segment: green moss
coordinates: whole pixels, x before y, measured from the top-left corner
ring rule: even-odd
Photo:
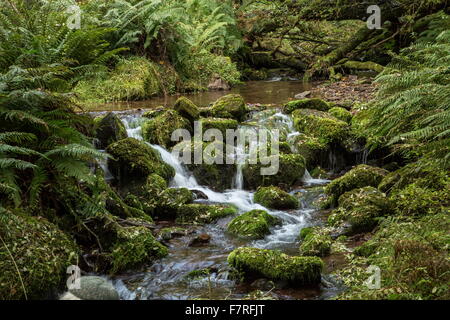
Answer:
[[[21,281],[22,279],[28,299],[38,299],[42,298],[64,283],[67,278],[66,269],[71,265],[76,263],[79,250],[73,241],[53,224],[41,217],[31,217],[17,211],[13,212],[4,211],[1,218],[0,229],[0,235],[4,243],[0,243],[0,297],[7,300],[14,299],[24,299],[25,295]]]
[[[241,215],[233,219],[229,224],[227,228],[227,231],[232,234],[236,235],[242,238],[251,239],[261,239],[265,236],[270,233],[270,227],[278,223],[279,223],[279,219],[269,214],[263,210],[252,210]]]
[[[182,206],[186,204],[192,203],[194,198],[192,193],[189,189],[185,188],[168,188],[158,194],[155,200],[156,203],[155,216],[161,219],[165,219],[169,218],[172,219],[176,217],[178,209]]]
[[[99,140],[101,148],[105,148],[112,143],[127,138],[127,134],[126,129],[124,125],[117,115],[111,112],[109,112],[106,116],[97,120],[96,133],[96,138]]]
[[[307,166],[311,168],[313,166],[319,163],[325,154],[328,152],[329,146],[318,138],[314,137],[301,133],[292,139],[291,143],[293,149],[295,153],[302,155],[305,159]]]
[[[168,254],[168,249],[156,240],[150,231],[144,227],[128,227],[124,228],[120,228],[117,233],[118,239],[111,252],[112,264],[111,272],[116,273],[128,270],[128,269],[135,268],[145,263],[149,263],[155,260],[163,257]]]
[[[262,159],[262,160],[269,164],[262,165],[260,159],[257,164],[245,164],[243,168],[244,183],[246,188],[255,189],[260,186],[268,186],[272,185],[276,186],[281,185],[290,186],[299,181],[304,175],[306,165],[304,157],[298,154],[280,154],[278,159],[279,163],[279,167],[278,172],[274,175],[261,175],[261,168],[265,168],[270,166],[270,159],[277,161],[276,157]]]
[[[191,122],[199,119],[200,115],[200,113],[199,109],[192,101],[185,97],[179,97],[175,103],[173,108],[183,117],[191,121]]]
[[[330,104],[325,101],[321,99],[315,98],[306,98],[304,99],[291,101],[284,105],[283,112],[289,114],[298,109],[312,109],[322,111],[328,111],[330,108]]]
[[[313,232],[314,228],[312,227],[305,227],[300,230],[299,238],[300,240],[304,240],[309,234]]]
[[[318,166],[319,167],[315,167],[310,173],[313,178],[320,179],[327,179],[329,176],[326,170]]]
[[[345,68],[359,70],[371,70],[379,73],[383,71],[384,67],[374,62],[369,61],[365,62],[355,61],[348,61],[343,64],[344,69]]]
[[[190,280],[202,279],[203,278],[208,277],[210,276],[212,272],[211,269],[207,268],[203,268],[205,269],[200,269],[191,271],[185,275],[185,279]]]
[[[129,180],[137,179],[138,180],[146,179],[149,175],[155,173],[162,177],[167,181],[174,177],[175,173],[174,169],[162,161],[160,154],[155,150],[146,144],[133,138],[126,138],[110,145],[106,150],[114,159],[109,159],[108,162],[109,168],[111,172],[121,183],[125,183]]]
[[[349,171],[341,177],[334,180],[329,184],[325,187],[325,193],[331,197],[330,203],[335,206],[340,196],[346,192],[350,191],[357,188],[361,188],[367,186],[377,187],[383,178],[387,173],[387,171],[383,169],[366,165],[359,165]]]
[[[349,127],[347,123],[336,118],[325,112],[308,109],[300,109],[293,112],[294,124],[295,128],[300,132],[307,134],[318,139],[320,143],[324,144],[337,143],[342,142],[349,135]]]
[[[353,117],[351,113],[347,110],[341,107],[334,107],[327,111],[331,114],[331,115],[338,119],[347,123],[351,123],[352,117]]]
[[[239,122],[233,119],[213,118],[202,118],[201,121],[203,132],[205,132],[209,129],[217,129],[222,133],[224,141],[225,141],[226,137],[226,130],[229,129],[233,129],[233,130],[237,129]]]
[[[331,252],[332,239],[327,230],[323,228],[318,227],[314,227],[306,231],[301,230],[300,236],[303,240],[300,246],[300,253],[305,256],[318,256],[322,257],[327,255]]]
[[[237,210],[233,207],[224,205],[217,205],[195,204],[189,204],[179,207],[177,215],[176,222],[180,224],[206,224],[214,222],[219,219],[227,216],[236,214]]]
[[[259,187],[254,195],[254,201],[270,209],[296,209],[299,207],[299,203],[298,199],[286,192],[277,187],[270,186],[268,187]]]
[[[383,193],[372,187],[366,187],[359,189],[355,189],[340,196],[339,201],[339,208],[334,210],[328,219],[329,224],[333,226],[341,226],[345,223],[350,224],[346,231],[346,234],[352,234],[371,231],[378,223],[380,217],[389,215],[393,213],[393,204]]]
[[[161,114],[143,123],[142,128],[142,132],[144,140],[152,144],[156,144],[168,148],[176,144],[177,142],[171,140],[171,137],[174,130],[179,129],[186,129],[192,132],[192,127],[189,121],[181,116],[177,111],[169,109],[165,111]]]
[[[213,116],[221,118],[231,118],[235,119],[239,121],[243,121],[247,112],[247,107],[244,100],[241,95],[235,94],[230,94],[221,97],[215,102],[211,108],[211,113],[212,111]]]
[[[279,251],[261,249],[245,247],[242,247],[232,251],[228,257],[228,263],[240,272],[244,274],[244,279],[251,279],[263,277],[276,281],[287,281],[293,285],[297,285],[316,284],[321,282],[321,271],[323,267],[323,263],[319,257],[295,257],[289,256]]]

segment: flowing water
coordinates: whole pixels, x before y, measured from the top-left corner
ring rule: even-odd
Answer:
[[[298,234],[303,227],[319,224],[318,209],[312,204],[322,193],[323,187],[329,180],[313,179],[307,171],[303,179],[303,187],[290,191],[294,195],[300,198],[300,209],[286,211],[270,210],[253,202],[253,193],[243,189],[242,165],[238,165],[232,187],[224,192],[217,192],[206,186],[199,185],[194,176],[169,151],[158,145],[149,145],[161,154],[163,161],[173,167],[176,173],[170,185],[172,187],[182,187],[203,192],[208,198],[208,203],[228,203],[237,207],[240,214],[255,209],[263,209],[282,220],[282,225],[272,228],[271,233],[262,240],[252,241],[242,241],[226,234],[226,225],[233,218],[224,218],[213,224],[202,226],[190,226],[188,235],[168,241],[169,255],[154,264],[145,271],[120,275],[113,280],[122,299],[192,299],[196,298],[217,299],[226,299],[241,298],[256,287],[239,285],[229,278],[229,268],[226,261],[228,254],[234,249],[241,246],[250,246],[268,249],[278,249],[293,255],[298,254]],[[255,113],[250,121],[253,126],[240,126],[255,131],[255,126],[276,128],[285,133],[288,138],[298,134],[294,129],[292,119],[276,110]],[[287,299],[298,298],[323,298],[333,295],[336,286],[320,286],[312,288],[294,289],[277,289],[272,291],[278,297]],[[130,136],[142,141],[141,128],[142,118],[137,114],[119,114]],[[210,235],[211,239],[208,245],[199,247],[188,246],[192,239],[203,232]],[[210,267],[211,275],[192,280],[186,277],[189,272]],[[246,158],[244,150],[237,148],[238,156]]]

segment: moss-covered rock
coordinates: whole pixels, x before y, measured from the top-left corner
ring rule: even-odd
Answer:
[[[167,219],[165,218],[173,219],[176,217],[178,209],[183,205],[192,203],[194,198],[192,193],[189,189],[185,188],[168,188],[157,195],[156,201],[155,216],[160,219]]]
[[[270,209],[297,209],[299,206],[299,202],[297,198],[284,191],[277,187],[273,186],[266,187],[259,187],[254,195],[254,201]]]
[[[270,167],[270,160],[277,161],[276,157],[274,156],[262,159],[265,162],[269,164],[261,164],[261,159],[260,158],[257,164],[252,164],[246,163],[243,167],[244,184],[247,189],[255,189],[260,186],[266,186],[275,185],[273,186],[283,185],[290,186],[299,181],[300,181],[304,174],[306,166],[305,160],[303,156],[298,154],[280,154],[278,159],[279,163],[278,172],[274,175],[261,175],[261,168],[265,168]]]
[[[359,165],[352,169],[345,174],[341,177],[334,180],[329,184],[325,187],[325,193],[331,197],[330,203],[335,206],[340,196],[346,192],[350,191],[354,189],[368,186],[377,187],[383,178],[387,173],[387,171],[383,169],[366,165]]]
[[[386,196],[374,187],[363,187],[365,188],[355,189],[340,196],[339,201],[339,207],[332,212],[328,219],[329,224],[336,227],[340,226],[344,226],[346,234],[353,234],[371,231],[378,223],[380,217],[390,215],[393,213],[393,204]]]
[[[244,275],[244,279],[249,280],[264,277],[276,281],[286,281],[293,285],[319,284],[321,280],[321,272],[323,267],[323,263],[319,257],[295,257],[289,256],[279,251],[244,247],[232,251],[228,257],[228,263]]]
[[[109,112],[105,117],[101,118],[98,122],[96,130],[96,137],[98,140],[101,148],[105,148],[112,143],[127,138],[127,134],[126,129],[124,125],[117,115],[111,112]]]
[[[222,133],[224,141],[225,141],[226,137],[226,130],[229,129],[233,129],[233,130],[237,129],[239,122],[233,119],[213,118],[203,118],[202,120],[201,118],[201,123],[203,132],[205,132],[209,129],[217,129]]]
[[[290,139],[290,142],[295,153],[302,155],[305,159],[308,168],[312,168],[316,165],[320,163],[323,158],[328,154],[329,146],[325,143],[319,140],[319,138],[314,137],[301,133]]]
[[[379,73],[383,71],[384,67],[381,65],[374,62],[368,61],[364,62],[358,61],[346,61],[342,66],[345,68],[355,70],[369,70],[374,71]]]
[[[111,172],[114,176],[121,184],[125,184],[132,180],[144,180],[151,174],[155,173],[162,177],[167,181],[174,177],[175,173],[174,169],[170,166],[162,161],[160,154],[155,150],[146,144],[133,138],[127,138],[109,145],[106,151],[114,158],[108,160],[108,165]]]
[[[331,252],[332,239],[328,232],[324,228],[316,227],[306,228],[302,229],[300,233],[300,237],[303,241],[300,245],[300,253],[305,256],[318,256],[322,257],[327,255]],[[307,232],[302,230],[307,229]]]
[[[265,236],[270,233],[270,227],[275,225],[279,223],[279,219],[269,214],[263,210],[252,210],[241,215],[235,218],[228,224],[227,231],[232,234],[236,235],[242,238],[251,239],[261,239]]]
[[[224,96],[220,98],[215,102],[211,108],[211,112],[215,117],[224,118],[232,118],[242,122],[245,118],[247,111],[247,107],[243,98],[238,94],[230,94]]]
[[[144,140],[152,144],[156,144],[162,146],[167,149],[173,146],[178,142],[172,141],[171,138],[173,131],[177,129],[185,129],[192,132],[192,127],[190,121],[183,117],[175,110],[170,109],[165,111],[161,114],[143,123],[142,128],[142,133]]]
[[[57,287],[65,283],[67,276],[66,271],[69,266],[76,263],[79,250],[73,241],[53,224],[41,217],[32,217],[17,211],[15,212],[3,212],[0,225],[0,234],[3,242],[0,246],[0,297],[7,300],[14,299],[38,299],[43,298],[54,292]]]
[[[183,117],[187,119],[192,122],[199,119],[200,115],[200,111],[199,109],[192,101],[185,97],[179,97],[175,103],[173,108]]]
[[[294,125],[297,130],[318,139],[320,143],[328,144],[333,143],[339,143],[345,139],[346,139],[349,133],[349,125],[345,122],[338,119],[328,113],[310,109],[301,109],[293,111],[292,115],[294,119]]]
[[[157,259],[164,257],[168,254],[168,249],[156,240],[149,229],[140,226],[138,227],[123,227],[118,230],[117,235],[117,241],[112,249],[111,255],[112,261],[112,267],[111,272],[116,273],[137,267],[143,264],[152,262]]]
[[[312,109],[322,111],[328,111],[330,108],[330,104],[325,101],[321,99],[315,98],[306,98],[304,99],[303,99],[291,101],[284,105],[283,112],[289,114],[298,109]]]
[[[188,204],[180,207],[177,214],[176,222],[180,224],[206,224],[214,222],[219,219],[227,216],[237,214],[237,209],[233,207],[225,205],[217,205],[195,204]]]
[[[352,118],[352,114],[347,110],[345,108],[339,107],[334,107],[328,110],[328,112],[333,116],[338,119],[347,123],[351,123]]]

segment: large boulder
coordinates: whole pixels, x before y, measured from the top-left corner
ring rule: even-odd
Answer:
[[[55,288],[65,283],[67,276],[66,271],[69,266],[76,263],[79,251],[74,241],[46,219],[39,217],[32,217],[18,211],[12,212],[4,211],[1,218],[0,233],[3,242],[0,246],[0,297],[5,300],[18,299],[41,299],[50,295]]]
[[[278,251],[245,247],[241,247],[231,252],[228,258],[228,263],[244,275],[244,279],[249,280],[256,279],[262,277],[275,281],[286,281],[293,285],[300,285],[319,284],[321,280],[321,272],[323,267],[323,263],[321,259],[317,257],[310,257],[290,256]]]
[[[231,118],[235,119],[239,121],[244,121],[245,117],[248,110],[243,97],[238,94],[230,94],[224,96],[220,98],[215,102],[211,108],[211,112],[215,117],[224,118]]]
[[[269,214],[263,210],[252,210],[241,215],[235,218],[228,224],[227,231],[230,233],[246,239],[261,239],[271,232],[269,228],[279,223],[279,219]]]
[[[104,149],[110,144],[123,139],[127,138],[127,134],[126,129],[124,125],[117,115],[111,112],[109,112],[106,116],[96,121],[97,125],[96,132],[96,138],[98,139],[100,148]]]
[[[155,205],[155,217],[162,219],[175,219],[178,209],[183,205],[192,203],[194,199],[193,193],[189,189],[185,188],[169,188],[157,194]]]
[[[345,234],[350,235],[365,232],[370,232],[378,223],[380,217],[392,214],[394,212],[392,202],[387,198],[385,194],[373,187],[363,187],[365,188],[355,189],[340,196],[339,201],[339,207],[333,211],[328,218],[328,222],[331,226],[343,228]]]
[[[80,300],[119,300],[119,294],[110,281],[102,277],[96,276],[84,276],[79,279],[80,287],[76,289],[70,289],[68,292]],[[67,300],[64,296],[61,300]],[[73,300],[73,298],[70,299]]]
[[[350,191],[354,189],[368,186],[377,187],[388,172],[383,169],[366,165],[359,165],[349,171],[341,177],[334,180],[329,184],[325,187],[325,192],[330,198],[329,203],[335,206],[340,196],[346,192]]]
[[[324,163],[323,159],[327,158],[329,150],[329,145],[325,143],[320,141],[318,138],[301,133],[300,133],[295,136],[289,139],[290,144],[293,151],[295,153],[302,155],[305,159],[307,167],[312,169],[316,166]]]
[[[263,158],[262,160],[270,163],[270,160],[278,161],[279,165],[277,174],[271,175],[261,175],[261,168],[265,168],[270,167],[270,164],[263,165],[260,158],[257,164],[250,164],[248,163],[243,166],[243,172],[244,184],[247,189],[255,189],[260,186],[271,186],[269,185],[277,186],[279,185],[290,186],[300,181],[304,174],[306,165],[305,160],[300,154],[279,154],[278,160],[274,155],[270,158]]]
[[[352,117],[353,117],[351,113],[347,109],[340,107],[334,107],[330,109],[329,108],[328,113],[329,113],[336,118],[347,123],[351,123]]]
[[[303,228],[300,233],[300,237],[302,241],[299,249],[301,254],[305,256],[318,256],[322,257],[327,255],[331,252],[332,239],[328,232],[324,228],[316,227],[312,227],[308,228]]]
[[[214,222],[219,219],[227,216],[237,214],[237,209],[233,207],[225,205],[218,205],[196,204],[188,204],[180,207],[177,214],[176,222],[180,224],[206,224]]]
[[[330,104],[323,100],[316,98],[305,98],[303,99],[291,101],[285,104],[283,108],[283,112],[289,114],[298,109],[312,109],[322,111],[328,111],[330,108]]]
[[[168,251],[167,247],[158,242],[153,235],[150,230],[143,226],[119,227],[117,231],[117,239],[112,249],[111,253],[112,267],[111,272],[116,273],[121,272],[138,267],[146,263],[150,263],[167,255]]]
[[[273,186],[266,187],[259,187],[254,195],[254,201],[270,209],[297,209],[299,206],[299,202],[297,198],[284,191],[277,187]]]
[[[202,120],[201,118],[201,123],[203,132],[205,132],[209,129],[217,129],[222,133],[224,141],[225,141],[226,137],[226,129],[230,129],[234,130],[238,128],[238,121],[233,119],[215,118],[203,118]]]
[[[149,146],[145,143],[133,138],[127,138],[109,145],[106,150],[113,158],[108,160],[108,165],[111,172],[120,184],[125,184],[131,180],[145,180],[149,175],[155,173],[162,177],[167,181],[174,177],[175,173],[174,169],[170,166],[162,161],[160,154],[154,149]]]
[[[298,109],[293,112],[292,115],[294,119],[294,126],[298,131],[316,138],[322,143],[326,144],[335,143],[340,143],[346,139],[349,133],[349,124],[338,119],[326,112],[309,109]]]
[[[187,119],[192,122],[199,119],[200,115],[200,111],[199,109],[192,101],[185,97],[179,97],[175,103],[173,108],[183,117]]]
[[[142,133],[144,140],[152,144],[159,145],[167,149],[176,144],[177,142],[171,140],[172,134],[174,130],[181,129],[185,129],[192,133],[192,126],[189,120],[181,116],[177,111],[172,109],[168,109],[163,112],[155,117],[150,119],[142,124]]]

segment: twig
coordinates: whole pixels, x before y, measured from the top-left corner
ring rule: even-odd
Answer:
[[[17,265],[13,256],[3,239],[0,234],[0,239],[7,251],[10,256],[13,263],[18,274],[23,290],[25,296],[25,300],[29,300],[28,299],[26,291],[22,277]]]

